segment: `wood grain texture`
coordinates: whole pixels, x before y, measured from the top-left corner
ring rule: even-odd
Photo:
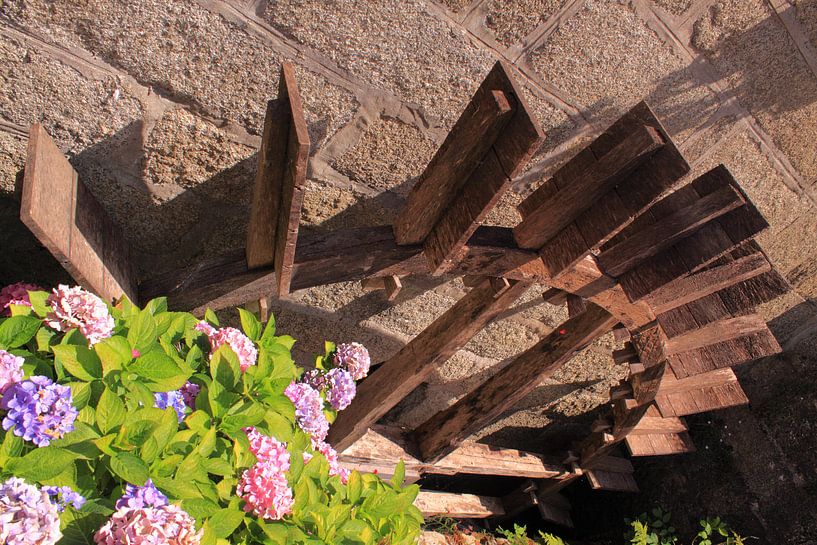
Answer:
[[[678,380],[672,372],[666,373],[656,398],[655,402],[663,417],[682,416],[747,404],[749,401],[732,369],[726,367],[684,378]]]
[[[631,455],[636,457],[677,454],[696,451],[694,445],[688,433],[684,432],[680,433],[639,435],[628,435],[625,441]]]
[[[680,353],[701,348],[706,346],[768,330],[765,320],[756,315],[748,315],[716,321],[699,328],[677,336],[669,337],[665,344],[665,355],[670,356]]]
[[[23,185],[20,217],[23,222],[78,283],[110,302],[124,295],[138,303],[137,280],[130,249],[121,231],[111,220],[104,209],[81,181],[68,161],[40,124],[33,124],[30,129]]]
[[[539,382],[554,373],[576,353],[598,336],[609,330],[616,320],[604,309],[592,304],[587,311],[569,320],[556,328],[533,347],[521,354],[512,362],[472,392],[447,409],[433,416],[415,430],[418,447],[425,461],[437,460],[449,453],[466,438],[493,421],[536,387]]]
[[[416,457],[416,448],[409,433],[393,427],[375,425],[367,430],[365,434],[339,455],[339,460],[343,463],[353,463],[360,467],[373,467],[393,466],[403,459],[407,470],[421,476],[426,474],[445,475],[470,474],[475,475],[490,475],[544,479],[555,478],[569,472],[570,468],[560,463],[559,459],[540,454],[491,446],[473,442],[465,442],[450,454],[434,464],[428,464],[421,461]]]
[[[616,277],[681,240],[711,221],[744,204],[743,196],[729,185],[706,196],[668,216],[661,218],[650,226],[643,229],[600,253],[598,259],[600,266],[609,274]]]
[[[577,218],[579,214],[591,206],[610,189],[622,180],[644,162],[663,145],[663,140],[656,130],[642,125],[608,153],[593,163],[578,176],[563,186],[558,185],[558,191],[534,210],[529,212],[523,220],[514,230],[514,236],[521,248],[539,249],[559,232]]]
[[[663,313],[759,275],[772,270],[771,264],[761,252],[757,252],[726,263],[708,268],[692,275],[675,280],[654,291],[646,301],[657,314]]]
[[[500,499],[496,497],[428,491],[422,490],[413,503],[425,517],[446,516],[453,518],[485,518],[505,515],[504,508]]]
[[[635,480],[631,473],[623,473],[606,471],[602,470],[591,469],[584,472],[592,488],[596,490],[605,490],[623,492],[638,493],[639,489]]]
[[[444,213],[456,199],[457,194],[481,163],[507,127],[513,132],[519,128],[515,112],[520,111],[527,115],[526,109],[515,91],[507,67],[499,61],[483,82],[412,189],[404,206],[394,223],[395,240],[400,244],[420,244],[425,240]],[[493,91],[498,91],[502,94],[499,100]],[[540,136],[542,130],[535,130]]]
[[[424,381],[431,372],[455,353],[496,316],[510,306],[530,286],[526,282],[516,282],[499,293],[495,291],[490,279],[486,278],[483,283],[473,289],[381,366],[359,385],[357,394],[351,405],[338,415],[330,430],[327,441],[339,451],[345,449],[361,437],[370,426]]]

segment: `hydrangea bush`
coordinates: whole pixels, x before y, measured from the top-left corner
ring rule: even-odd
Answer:
[[[404,469],[400,463],[391,482],[343,468],[334,449],[324,441],[337,412],[349,406],[355,394],[355,381],[365,377],[371,364],[367,350],[360,344],[326,345],[325,353],[315,359],[315,368],[305,373],[291,359],[294,338],[276,335],[274,319],[263,325],[253,314],[239,309],[241,329],[220,326],[216,315],[208,310],[202,322],[189,313],[169,312],[165,299],[155,299],[141,309],[124,298],[113,307],[81,288],[61,286],[49,293],[31,285],[17,284],[0,292],[0,543],[20,545],[77,544],[133,545],[330,543],[407,544],[415,542],[423,517],[412,504],[419,490],[415,485],[403,487]]]

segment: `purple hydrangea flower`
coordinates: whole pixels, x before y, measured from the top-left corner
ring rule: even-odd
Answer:
[[[155,407],[163,410],[171,407],[176,411],[178,419],[180,423],[184,420],[186,405],[183,393],[179,390],[174,390],[174,391],[154,393]]]
[[[67,505],[71,505],[78,510],[85,504],[86,500],[84,497],[67,486],[45,486],[41,489],[50,496],[54,496],[50,501],[56,505],[59,512],[63,512]]]
[[[354,378],[350,372],[339,368],[334,368],[327,373],[326,377],[328,384],[328,388],[326,392],[326,399],[334,410],[342,410],[349,406],[356,394],[356,387]]]
[[[30,379],[16,383],[6,390],[0,403],[0,408],[8,411],[2,422],[3,429],[8,430],[13,429],[14,434],[41,447],[49,445],[51,440],[60,438],[74,429],[74,422],[79,411],[73,406],[71,392],[69,387],[53,383],[49,378],[42,376],[32,376]]]
[[[195,530],[195,519],[177,505],[169,504],[164,506],[133,509],[127,508],[117,510],[110,518],[94,535],[94,542],[98,545],[200,545],[203,537],[203,529]]]
[[[371,363],[369,352],[362,344],[355,342],[350,343],[344,343],[337,345],[333,361],[336,366],[349,371],[355,380],[360,380],[367,376]]]
[[[326,375],[321,369],[310,369],[304,373],[300,380],[300,382],[308,385],[317,391],[321,391],[327,387],[327,382]]]
[[[285,390],[285,394],[293,403],[296,409],[295,413],[298,426],[305,432],[318,440],[323,441],[328,433],[329,424],[323,412],[323,401],[319,393],[307,384],[292,382]]]
[[[161,492],[157,489],[149,478],[143,486],[136,486],[129,484],[126,485],[123,496],[116,502],[115,507],[119,509],[127,508],[132,509],[141,509],[151,507],[160,507],[168,504],[168,498]]]
[[[59,515],[57,508],[49,499],[48,494],[18,478],[12,477],[0,485],[0,543],[7,545],[52,545],[61,539]]]
[[[23,380],[23,368],[24,358],[13,355],[4,350],[0,350],[0,394],[4,393],[9,387],[15,383]]]
[[[180,390],[184,402],[191,410],[195,410],[195,405],[196,399],[201,390],[200,386],[194,383],[188,381]]]
[[[28,291],[40,291],[44,289],[34,284],[23,283],[21,282],[6,286],[0,290],[0,316],[8,316],[11,314],[10,305],[19,305],[31,307]]]

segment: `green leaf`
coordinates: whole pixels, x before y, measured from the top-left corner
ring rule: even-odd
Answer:
[[[391,480],[391,483],[393,486],[398,488],[402,486],[403,482],[405,479],[405,462],[401,459],[396,466],[394,473]]]
[[[215,327],[219,327],[220,325],[219,320],[215,313],[211,309],[207,308],[204,317],[206,322]]]
[[[167,301],[167,297],[158,297],[150,301],[145,305],[145,309],[152,315],[154,315],[167,312],[168,308]]]
[[[129,366],[128,370],[149,381],[148,386],[154,391],[168,391],[177,389],[184,385],[189,375],[183,372],[179,366],[168,356],[162,351],[158,350],[154,350],[143,354],[134,362]]]
[[[231,509],[221,509],[210,518],[207,523],[216,537],[223,538],[229,537],[238,527],[244,519],[243,512]]]
[[[140,312],[130,323],[130,328],[128,332],[127,339],[132,347],[141,353],[148,352],[157,339],[157,332],[154,318],[151,312],[147,309]]]
[[[14,316],[3,321],[0,325],[0,347],[7,349],[20,347],[25,344],[33,338],[40,326],[42,322],[39,318],[32,316]]]
[[[363,489],[363,486],[360,474],[356,469],[350,473],[347,486],[347,496],[352,505],[356,504],[361,497]]]
[[[254,314],[242,308],[238,308],[240,320],[243,331],[247,337],[256,342],[259,340],[262,330],[262,324]]]
[[[85,346],[61,344],[52,347],[56,358],[62,365],[66,371],[78,379],[86,381],[102,378],[102,365],[96,353],[91,349]]]
[[[193,499],[186,499],[182,500],[181,505],[184,510],[197,520],[201,520],[205,518],[210,517],[219,511],[220,509],[218,504],[210,500],[202,498],[197,498]]]
[[[39,482],[57,476],[74,462],[74,454],[62,448],[50,446],[37,448],[21,458],[13,458],[5,465],[8,471],[18,477],[31,481]]]
[[[77,410],[84,408],[88,403],[91,397],[91,383],[85,382],[72,382],[67,384],[71,388],[72,403]]]
[[[52,343],[56,337],[56,333],[50,329],[43,326],[42,328],[38,329],[35,338],[37,346],[37,351],[49,353],[51,350]]]
[[[41,318],[45,318],[48,313],[52,311],[50,307],[46,302],[50,294],[45,291],[29,291],[28,293],[30,302],[32,306],[34,313]]]
[[[118,335],[103,340],[95,344],[94,348],[101,362],[103,369],[103,373],[107,375],[110,371],[123,369],[132,359],[133,355],[131,347],[127,339]]]
[[[211,474],[226,477],[232,476],[235,472],[235,471],[231,463],[220,458],[207,458],[202,463],[202,465],[207,472]]]
[[[132,454],[124,452],[120,452],[111,458],[110,463],[112,472],[127,482],[142,487],[149,477],[149,472],[148,467],[144,461]]]
[[[126,415],[126,410],[124,404],[118,396],[106,387],[100,397],[96,410],[96,418],[98,427],[104,435],[122,425]]]
[[[17,436],[10,430],[6,432],[5,431],[2,443],[0,443],[0,468],[2,468],[6,463],[8,459],[16,457],[22,453],[24,446],[23,439]]]
[[[94,545],[93,535],[104,523],[107,517],[106,513],[91,512],[92,502],[87,502],[80,511],[75,510],[71,507],[67,507],[61,516],[61,529],[63,536],[59,543],[61,545]]]
[[[276,330],[276,324],[274,316],[271,312],[269,318],[263,332],[260,340],[260,344],[265,345],[274,343],[275,336]]]
[[[227,390],[231,390],[237,383],[240,378],[241,374],[238,358],[229,345],[226,343],[220,347],[211,355],[210,368],[211,374],[215,381],[221,385]]]

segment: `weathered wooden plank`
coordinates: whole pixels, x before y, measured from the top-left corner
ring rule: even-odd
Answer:
[[[608,153],[595,162],[579,177],[573,179],[569,186],[559,187],[559,191],[540,205],[537,209],[530,212],[514,230],[514,236],[521,248],[538,249],[573,221],[582,212],[587,209],[616,184],[620,182],[654,154],[663,144],[663,140],[655,129],[642,125]]]
[[[277,292],[280,297],[289,293],[297,240],[310,142],[301,100],[295,79],[294,66],[285,62],[282,66],[277,99],[268,103],[255,183],[247,238],[246,257],[249,269],[274,265]]]
[[[616,278],[639,263],[673,245],[710,221],[744,204],[743,197],[730,186],[726,186],[702,198],[691,205],[661,219],[649,227],[634,234],[599,254],[598,260],[603,270]]]
[[[638,361],[638,354],[631,342],[627,342],[622,349],[613,350],[612,357],[615,363],[618,364],[628,363]]]
[[[630,433],[638,435],[660,434],[671,433],[681,433],[687,431],[688,429],[684,421],[676,417],[658,417],[644,416]]]
[[[682,433],[638,435],[628,435],[625,440],[628,448],[632,456],[645,456],[666,455],[696,451],[688,432]]]
[[[388,276],[383,276],[364,278],[361,282],[361,286],[364,291],[373,291],[384,290],[386,293],[388,301],[394,301],[402,288],[402,283],[399,277],[395,275],[390,275]]]
[[[668,361],[677,377],[681,378],[723,367],[732,366],[780,353],[781,349],[773,334],[766,328],[755,332],[683,352],[677,353],[668,357]]]
[[[425,517],[446,516],[453,518],[471,519],[493,517],[505,515],[505,511],[500,498],[494,497],[421,490],[414,502],[415,507],[417,507]]]
[[[639,489],[632,473],[626,473],[612,472],[595,469],[587,469],[583,472],[587,477],[592,489],[605,490],[625,492],[638,493]]]
[[[655,403],[664,417],[681,416],[747,404],[749,401],[732,369],[727,367],[677,380],[673,372],[666,373],[656,398]]]
[[[568,316],[573,317],[583,312],[587,309],[587,300],[577,295],[571,294],[567,294],[566,302],[567,301]]]
[[[623,116],[581,153],[568,163],[570,168],[565,175],[576,175],[582,165],[588,164],[606,153],[639,126],[646,125],[655,128],[664,140],[665,144],[652,158],[632,173],[620,184],[609,191],[590,208],[581,213],[573,224],[565,229],[539,250],[550,276],[559,276],[569,269],[592,250],[600,246],[613,237],[638,217],[663,193],[689,171],[689,166],[664,128],[645,102],[641,102]],[[546,197],[537,193],[537,203]],[[561,184],[563,177],[553,179]]]
[[[537,494],[537,507],[543,520],[569,528],[574,527],[570,514],[570,503],[566,498],[557,492],[554,492],[544,496]]]
[[[601,334],[609,330],[616,321],[607,311],[595,305],[590,305],[586,311],[560,325],[533,347],[521,354],[511,363],[452,406],[432,417],[415,430],[418,447],[425,461],[437,460],[449,453],[466,438],[497,418],[535,388],[543,379],[556,371],[576,353]]]
[[[135,270],[129,248],[119,228],[113,223],[99,203],[80,180],[73,168],[40,124],[35,124],[30,127],[20,215],[21,219],[37,238],[79,283],[108,301],[113,301],[124,294],[134,301],[138,301]]]
[[[547,303],[554,306],[561,306],[566,304],[567,298],[567,293],[557,288],[549,288],[542,293],[543,300]]]
[[[669,337],[665,344],[665,354],[668,356],[701,348],[706,346],[768,330],[766,323],[763,319],[756,315],[748,315],[716,321],[698,329],[677,336]]]
[[[406,203],[394,223],[395,240],[400,244],[419,244],[424,241],[463,186],[508,125],[513,126],[512,120],[520,104],[506,66],[498,62],[480,86],[424,172],[412,188]],[[493,91],[498,91],[502,94],[499,100]]]
[[[360,438],[370,426],[424,381],[437,366],[447,360],[498,314],[510,306],[530,285],[524,282],[516,282],[497,294],[490,279],[486,278],[483,283],[473,289],[368,377],[359,385],[357,394],[351,405],[339,414],[330,430],[328,441],[339,451],[346,448]]]
[[[639,405],[651,402],[659,390],[662,379],[664,375],[665,366],[660,364],[647,365],[642,363],[643,371],[631,375],[630,381],[633,387],[633,397]]]
[[[663,286],[652,293],[645,301],[659,314],[688,303],[759,275],[763,273],[771,271],[771,264],[761,252],[750,254],[721,265],[708,268],[690,276],[678,279]]]
[[[501,448],[473,442],[465,442],[447,456],[433,464],[424,463],[416,457],[416,448],[409,433],[392,427],[375,425],[367,430],[365,434],[339,455],[340,462],[356,464],[360,467],[394,467],[400,460],[404,461],[407,470],[419,474],[454,475],[458,474],[489,475],[543,479],[555,478],[570,472],[570,468],[563,464],[556,458],[534,453],[505,448]]]

